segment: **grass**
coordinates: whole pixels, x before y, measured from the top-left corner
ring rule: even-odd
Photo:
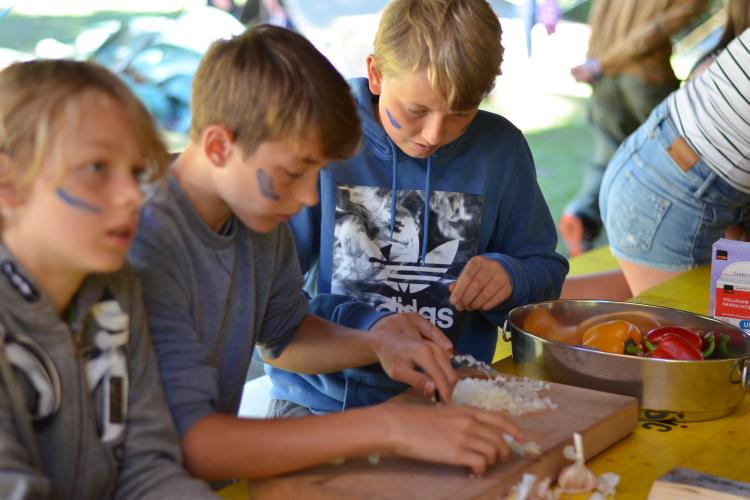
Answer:
[[[555,100],[565,111],[548,125],[541,128],[521,126],[533,155],[537,171],[537,178],[554,220],[558,220],[562,214],[566,205],[577,192],[581,182],[584,166],[588,161],[592,151],[592,134],[586,121],[585,112],[587,98],[583,97],[556,95]],[[483,107],[502,114],[518,125],[512,116],[518,112],[514,104],[507,108],[500,105],[487,103]],[[606,238],[603,234],[597,241],[597,245],[606,243]],[[561,242],[558,247],[559,253],[568,254]]]
[[[567,204],[577,192],[582,179],[584,165],[588,162],[592,150],[591,132],[584,120],[576,115],[569,121],[545,130],[538,130],[525,134],[535,159],[538,180],[554,220],[558,221]],[[606,244],[606,235],[603,230],[594,243],[594,247]],[[567,255],[567,251],[558,234],[558,252]]]
[[[565,120],[550,128],[530,131],[525,134],[533,154],[537,168],[538,179],[553,216],[557,220],[562,213],[565,205],[576,192],[579,186],[584,164],[588,161],[591,151],[590,131],[584,119],[584,113],[585,99],[569,97],[569,100],[575,104],[576,109],[575,113]]]

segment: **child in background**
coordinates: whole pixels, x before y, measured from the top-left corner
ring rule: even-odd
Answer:
[[[167,155],[147,111],[120,80],[103,68],[82,62],[42,60],[11,65],[0,73],[0,333],[0,498],[216,498],[206,484],[190,478],[181,466],[178,439],[165,402],[143,310],[139,286],[132,273],[122,267],[135,232],[143,196],[139,183],[159,177],[166,165]]]
[[[501,414],[456,406],[386,405],[321,417],[278,420],[258,420],[236,417],[245,380],[255,343],[267,361],[282,368],[307,373],[324,373],[380,361],[389,375],[431,394],[437,388],[444,400],[449,400],[456,376],[449,363],[450,343],[433,325],[416,315],[375,315],[366,304],[353,305],[354,313],[369,317],[369,332],[348,329],[310,314],[287,220],[303,207],[318,203],[317,182],[319,170],[331,160],[349,157],[359,145],[359,123],[348,85],[332,66],[304,37],[278,27],[260,26],[232,39],[215,43],[203,58],[193,83],[193,117],[189,143],[174,164],[167,188],[145,206],[142,224],[130,257],[144,284],[144,296],[165,390],[182,442],[188,468],[204,479],[251,478],[282,473],[345,456],[364,456],[376,451],[431,461],[465,465],[478,473],[509,452],[500,435],[508,432],[517,435],[513,427]]]
[[[306,289],[313,295],[312,308],[330,302],[329,292],[367,301],[378,311],[416,311],[442,329],[456,346],[456,351],[490,363],[496,346],[498,327],[512,307],[558,297],[568,267],[565,259],[556,253],[556,229],[537,182],[532,156],[521,132],[503,117],[477,109],[482,99],[492,90],[502,60],[501,29],[496,15],[484,0],[392,0],[384,10],[374,44],[374,53],[367,58],[368,77],[351,81],[364,134],[364,146],[352,159],[332,164],[319,175],[321,205],[305,209],[291,221],[302,269],[307,275]],[[318,376],[301,375],[266,367],[274,383],[269,416],[323,413],[380,402],[406,388],[389,380],[376,365],[368,368]],[[326,308],[328,318],[356,328],[358,317],[349,310],[357,306],[350,302]]]

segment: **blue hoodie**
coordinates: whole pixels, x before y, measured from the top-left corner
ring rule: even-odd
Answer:
[[[512,307],[558,297],[568,268],[567,260],[555,252],[557,241],[554,223],[539,187],[530,150],[521,132],[503,117],[481,110],[458,140],[439,148],[429,159],[412,158],[398,149],[375,117],[373,105],[377,98],[370,93],[366,78],[351,81],[363,126],[364,146],[351,160],[329,165],[319,176],[321,204],[304,210],[290,221],[308,291],[313,297],[310,306],[313,313],[350,327],[368,329],[376,320],[392,312],[415,311],[436,324],[453,342],[456,350],[490,363],[496,346],[498,328]],[[269,366],[265,367],[273,382],[272,397],[292,401],[320,413],[382,402],[406,387],[389,379],[377,365],[317,376],[289,373]],[[492,311],[457,312],[450,304],[448,285],[456,280],[468,260],[478,254],[499,262],[509,274],[513,290],[511,296]]]

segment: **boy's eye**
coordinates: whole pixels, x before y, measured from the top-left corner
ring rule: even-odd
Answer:
[[[421,115],[425,114],[425,110],[421,109],[419,109],[407,108],[407,111],[413,115]]]
[[[281,172],[286,175],[289,179],[296,179],[302,177],[302,174],[300,174],[281,168]]]
[[[106,165],[104,162],[96,161],[95,162],[91,162],[85,165],[84,168],[85,171],[95,173],[100,173],[106,170]]]
[[[143,183],[148,181],[149,174],[149,170],[144,166],[134,166],[131,171],[133,178],[139,183]]]

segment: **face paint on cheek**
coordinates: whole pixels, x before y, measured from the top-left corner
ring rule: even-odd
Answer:
[[[281,198],[276,194],[274,186],[273,178],[266,173],[264,169],[259,169],[256,175],[260,192],[262,196],[273,201],[277,201]]]
[[[62,188],[58,188],[56,192],[57,196],[65,203],[72,207],[95,214],[101,214],[101,209],[91,204],[79,199],[68,193],[64,190]]]
[[[401,126],[395,119],[388,108],[385,108],[385,110],[386,114],[389,119],[390,123],[397,129],[401,129]]]

